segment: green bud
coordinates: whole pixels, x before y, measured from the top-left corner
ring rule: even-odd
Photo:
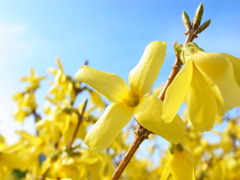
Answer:
[[[181,52],[182,46],[183,48],[182,44],[177,43],[179,42],[174,42],[174,51],[177,57],[179,57]]]
[[[193,23],[193,27],[196,28],[200,25],[202,18],[203,12],[204,10],[203,5],[201,2],[197,9],[194,17]]]
[[[188,15],[184,10],[182,13],[182,20],[186,29],[187,30],[191,29],[192,26],[191,23],[190,19]]]
[[[205,30],[210,24],[211,23],[211,19],[210,19],[206,21],[198,28],[197,33],[198,34]]]

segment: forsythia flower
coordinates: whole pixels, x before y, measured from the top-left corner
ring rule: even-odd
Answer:
[[[192,42],[187,44],[182,48],[181,59],[185,65],[168,88],[164,102],[162,119],[166,120],[166,122],[171,122],[173,114],[177,112],[186,95],[186,101],[188,108],[188,116],[196,130],[200,131],[209,130],[213,127],[217,115],[222,116],[224,115],[226,111],[232,109],[233,107],[240,106],[240,59],[230,55],[221,53],[211,53],[205,52]]]
[[[37,107],[36,101],[35,98],[35,94],[32,92],[28,92],[24,93],[18,93],[14,94],[13,98],[16,102],[18,106],[18,107],[15,113],[13,114],[16,120],[18,120],[20,122],[24,122],[24,119],[32,113]]]
[[[80,88],[80,84],[73,81],[72,82],[72,78],[66,74],[65,74],[60,58],[57,58],[57,63],[58,69],[54,69],[50,68],[49,71],[51,73],[55,76],[55,79],[49,91],[49,94],[51,94],[54,96],[54,100],[61,101],[62,101],[66,98],[70,98],[73,102],[75,100],[76,96],[76,88]]]
[[[44,76],[37,76],[37,75],[34,69],[32,67],[30,70],[30,76],[22,77],[20,80],[20,81],[25,82],[29,82],[30,84],[30,86],[26,88],[27,93],[29,91],[30,91],[34,90],[40,87],[40,82],[48,77]]]
[[[181,147],[184,148],[180,151],[177,149],[175,149],[172,155],[170,162],[170,171],[172,175],[174,180],[195,180],[195,175],[194,166],[195,168],[194,160],[193,156],[190,150],[185,147]]]
[[[158,75],[165,56],[166,46],[165,42],[156,41],[149,44],[146,48],[140,61],[134,69],[132,69],[129,75],[129,88],[125,81],[119,76],[112,73],[108,73],[97,70],[85,65],[81,67],[79,71],[76,74],[76,79],[91,86],[105,96],[109,100],[114,102],[108,106],[106,110],[100,118],[89,131],[85,139],[86,145],[95,150],[102,150],[109,146],[125,125],[129,122],[133,115],[134,115],[136,119],[142,126],[166,139],[171,142],[176,143],[184,136],[185,130],[184,123],[178,115],[174,115],[172,123],[164,123],[163,119],[160,118],[162,113],[162,101],[156,97],[148,94],[150,91]]]

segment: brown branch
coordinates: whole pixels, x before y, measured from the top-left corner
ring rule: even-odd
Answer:
[[[40,114],[36,112],[36,109],[33,109],[31,113],[34,117],[34,119],[35,123],[36,123],[42,119]]]
[[[41,120],[42,118],[40,114],[38,112],[37,114],[36,108],[32,110],[31,114],[33,115],[35,124]],[[39,131],[35,128],[36,135],[38,136],[39,135]]]
[[[172,70],[169,76],[159,97],[162,101],[164,100],[167,89],[172,82],[173,80],[180,70],[182,65],[182,63],[179,56],[176,56],[175,61],[173,65]],[[186,34],[187,35],[184,45],[188,43],[189,42],[191,42],[195,39],[193,38],[197,38],[197,33],[196,35],[197,28],[196,30],[193,26]]]
[[[78,117],[78,121],[74,132],[71,140],[69,144],[68,145],[67,149],[70,150],[72,149],[72,145],[76,137],[80,126],[83,120],[83,116],[86,109],[86,106],[88,101],[87,98],[84,102],[84,103],[81,114],[78,112],[77,113]]]
[[[79,87],[81,88],[74,87],[75,94],[75,98],[76,97],[81,93],[82,92],[88,89],[89,88],[85,86],[83,87]],[[76,98],[75,99],[70,101],[72,102],[70,103],[73,107],[74,106],[75,100]]]
[[[165,97],[165,92],[166,94],[167,89],[172,82],[175,77],[178,73],[181,68],[182,63],[181,62],[179,57],[176,57],[174,64],[172,68],[172,70],[168,78],[166,83],[165,84],[163,89],[160,94],[159,99],[161,99],[163,101]]]
[[[135,138],[133,142],[127,152],[122,161],[121,161],[111,179],[114,180],[118,180],[120,176],[128,164],[135,153],[142,142],[146,139],[148,139],[148,135],[150,134],[150,131],[149,131],[140,125],[139,125],[136,131],[135,132]]]

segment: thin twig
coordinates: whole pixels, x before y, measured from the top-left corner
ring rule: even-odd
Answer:
[[[36,109],[33,109],[32,112],[31,112],[34,117],[34,119],[35,123],[36,123],[42,119],[40,114],[36,112]]]
[[[179,57],[176,57],[175,61],[173,65],[172,70],[168,78],[166,83],[165,84],[163,89],[160,94],[159,99],[161,99],[163,101],[165,97],[165,92],[166,94],[167,89],[172,82],[175,77],[178,73],[181,68],[182,63]]]
[[[182,65],[182,63],[180,59],[181,58],[177,56],[175,59],[175,61],[173,65],[172,70],[167,80],[167,81],[164,86],[163,90],[162,90],[160,95],[159,98],[160,99],[163,101],[165,97],[165,92],[166,94],[167,89],[172,82],[173,80],[180,70]],[[197,38],[196,31],[198,30],[193,27],[185,34],[187,35],[186,39],[184,43],[184,45],[188,43],[189,42],[191,42],[195,39],[193,38]]]
[[[85,87],[81,87],[79,88],[74,86],[75,95],[75,99],[71,100],[71,103],[69,103],[73,106],[74,106],[75,100],[78,95],[79,94],[88,89],[88,87],[84,86]]]
[[[84,103],[81,114],[78,112],[77,113],[78,117],[78,121],[76,127],[76,128],[73,135],[71,140],[69,144],[68,145],[67,149],[70,150],[72,149],[72,145],[76,137],[80,126],[83,120],[83,116],[86,109],[87,104],[88,100],[87,98],[84,102]]]
[[[42,119],[40,114],[38,113],[37,113],[36,109],[33,109],[31,113],[34,117],[34,120],[35,124],[38,122]],[[37,137],[39,134],[39,132],[36,128],[35,130]]]
[[[126,154],[123,159],[120,163],[115,171],[115,172],[112,177],[112,180],[118,180],[120,176],[126,167],[127,165],[130,161],[132,157],[135,153],[140,145],[144,140],[148,138],[148,136],[150,133],[150,131],[149,131],[140,125],[139,125],[136,131],[135,132],[135,137],[134,141],[129,148]]]

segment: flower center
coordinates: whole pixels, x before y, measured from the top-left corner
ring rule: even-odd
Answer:
[[[129,90],[126,94],[122,100],[124,104],[125,103],[127,106],[131,107],[134,107],[138,105],[140,100],[140,95],[137,93],[131,90]]]

